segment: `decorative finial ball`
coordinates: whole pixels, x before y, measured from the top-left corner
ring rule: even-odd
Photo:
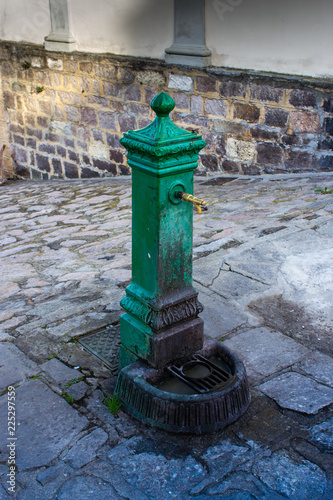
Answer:
[[[175,105],[175,103],[173,99],[167,94],[163,92],[162,92],[155,96],[151,102],[151,107],[158,117],[167,117],[172,110],[174,109]]]

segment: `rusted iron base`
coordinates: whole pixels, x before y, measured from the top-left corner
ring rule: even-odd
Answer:
[[[244,365],[237,356],[219,343],[210,339],[205,339],[204,346],[198,353],[208,358],[215,356],[223,360],[230,368],[234,376],[230,383],[214,392],[210,392],[203,394],[176,394],[161,390],[157,387],[166,375],[165,371],[155,370],[142,361],[138,361],[122,369],[118,376],[116,392],[125,406],[127,412],[139,420],[153,427],[176,433],[185,433],[198,434],[211,433],[222,429],[227,425],[233,422],[246,412],[250,402],[250,392]]]

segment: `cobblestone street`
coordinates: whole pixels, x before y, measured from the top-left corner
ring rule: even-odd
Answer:
[[[116,376],[98,358],[84,350],[78,341],[82,336],[109,325],[118,326],[124,289],[131,281],[131,182],[129,177],[79,180],[27,181],[8,182],[0,187],[0,499],[37,500],[118,500],[214,499],[243,500],[257,499],[330,500],[333,496],[333,195],[316,192],[333,189],[333,175],[322,173],[256,177],[196,177],[195,195],[208,201],[209,210],[201,215],[194,214],[194,285],[204,306],[205,334],[223,342],[240,356],[245,363],[251,386],[252,402],[246,415],[219,433],[203,436],[172,435],[151,429],[131,418],[122,410],[113,417],[103,400],[115,388]],[[17,467],[15,493],[11,493],[9,480],[8,387],[15,387],[16,425],[15,458]]]

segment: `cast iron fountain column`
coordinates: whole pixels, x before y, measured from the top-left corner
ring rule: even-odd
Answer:
[[[130,413],[151,425],[176,432],[213,432],[239,417],[248,406],[250,397],[245,371],[239,359],[216,342],[203,339],[203,321],[197,316],[203,309],[197,298],[197,293],[192,285],[192,249],[193,203],[199,213],[205,202],[193,197],[193,172],[197,165],[199,152],[206,144],[199,135],[181,129],[171,122],[169,115],[176,103],[166,93],[161,93],[153,99],[151,106],[157,116],[151,124],[143,129],[126,133],[120,142],[128,150],[128,163],[132,170],[132,280],[121,303],[126,312],[121,318],[121,343],[119,359],[119,372],[116,391]],[[178,389],[165,389],[163,383],[170,375],[179,377],[183,394],[177,393]]]
[[[128,151],[128,163],[132,169],[132,281],[126,290],[126,296],[120,303],[127,313],[121,319],[121,342],[120,363],[122,367],[139,358],[145,360],[154,368],[162,368],[171,361],[184,356],[201,348],[203,341],[203,321],[196,316],[203,310],[197,299],[197,294],[192,285],[192,243],[193,205],[176,197],[177,192],[193,193],[193,171],[197,167],[198,153],[206,145],[200,136],[181,129],[174,125],[168,116],[174,107],[174,102],[166,93],[161,93],[152,100],[151,106],[158,116],[147,128],[135,132],[131,131],[120,140]]]

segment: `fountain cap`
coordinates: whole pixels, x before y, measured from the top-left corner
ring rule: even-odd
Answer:
[[[151,107],[158,117],[167,117],[174,108],[175,107],[175,103],[173,99],[167,94],[163,92],[162,92],[155,96],[151,102]]]
[[[175,108],[175,102],[166,92],[161,92],[154,97],[151,103],[151,109],[156,113],[156,117],[149,125],[142,129],[128,131],[120,140],[121,145],[127,149],[128,153],[127,157],[129,166],[138,170],[143,170],[160,176],[183,171],[194,170],[197,166],[199,152],[206,144],[200,135],[188,130],[179,127],[173,123],[169,116],[170,112]]]

